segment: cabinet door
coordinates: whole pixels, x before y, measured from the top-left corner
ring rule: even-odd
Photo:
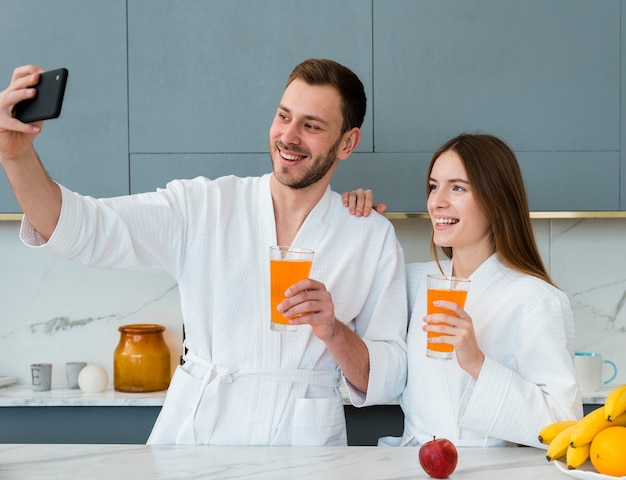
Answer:
[[[310,57],[332,58],[352,68],[362,78],[371,96],[372,20],[370,0],[321,0],[314,2],[286,0],[251,1],[247,0],[187,0],[183,4],[166,0],[131,0],[129,4],[129,62],[130,150],[132,154],[157,153],[198,154],[267,152],[268,132],[290,72],[296,64]],[[365,127],[366,135],[361,147],[371,151],[372,141],[371,130],[372,116],[369,114]]]
[[[374,141],[376,153],[393,152],[431,152],[448,139],[462,132],[483,132],[495,134],[505,140],[518,153],[533,210],[619,210],[620,94],[620,1],[527,0],[523,1],[477,0],[462,2],[454,0],[374,0]],[[398,189],[399,206],[409,203],[406,190]],[[392,171],[400,179],[410,171]]]
[[[42,0],[25,2],[3,1],[0,19],[0,35],[6,48],[0,49],[0,88],[5,89],[15,67],[25,64],[34,64],[46,70],[64,67],[70,70],[61,117],[45,122],[43,130],[34,143],[47,170],[54,179],[74,190],[94,196],[110,196],[128,193],[128,157],[126,39],[126,4],[125,0],[90,1],[58,0],[51,2]],[[20,211],[4,175],[0,175],[0,213],[12,213]]]

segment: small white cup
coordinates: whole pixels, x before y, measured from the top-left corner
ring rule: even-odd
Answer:
[[[31,369],[32,389],[35,391],[49,391],[51,388],[51,384],[52,364],[48,363],[40,363],[36,364],[31,364]]]
[[[588,392],[595,392],[599,390],[601,386],[609,383],[615,379],[617,375],[617,368],[614,362],[604,359],[602,354],[593,352],[575,352],[575,366],[576,378],[581,391]],[[612,375],[607,380],[603,380],[603,367],[606,363],[614,369]]]
[[[86,362],[67,362],[65,366],[66,370],[67,389],[79,389],[78,378],[80,372],[87,364]]]

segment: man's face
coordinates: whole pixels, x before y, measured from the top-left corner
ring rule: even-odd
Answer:
[[[281,184],[297,189],[305,188],[332,174],[332,169],[337,161],[337,153],[342,140],[341,129],[343,121],[340,95],[332,86],[314,86],[296,78],[285,90],[270,130],[269,141],[269,149],[273,165],[274,176]]]

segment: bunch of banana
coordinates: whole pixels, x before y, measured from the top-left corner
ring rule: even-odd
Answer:
[[[541,443],[548,445],[546,456],[547,460],[550,461],[565,457],[569,469],[576,469],[586,461],[589,457],[591,443],[596,434],[605,428],[612,426],[626,426],[626,385],[621,385],[610,392],[604,405],[586,415],[580,421],[561,421],[550,424],[541,429],[538,438]]]

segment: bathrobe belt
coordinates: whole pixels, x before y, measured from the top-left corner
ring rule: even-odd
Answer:
[[[177,444],[196,444],[196,418],[201,406],[203,399],[213,399],[208,417],[204,415],[201,420],[202,430],[206,432],[212,432],[221,406],[221,387],[225,384],[231,383],[243,376],[249,376],[273,380],[278,382],[303,383],[324,387],[339,388],[341,375],[339,370],[274,369],[240,369],[211,363],[188,351],[184,357],[185,363],[190,362],[192,375],[196,376],[200,368],[203,370],[201,384],[194,407],[180,429],[177,438]],[[208,438],[200,443],[208,443],[211,433]]]

